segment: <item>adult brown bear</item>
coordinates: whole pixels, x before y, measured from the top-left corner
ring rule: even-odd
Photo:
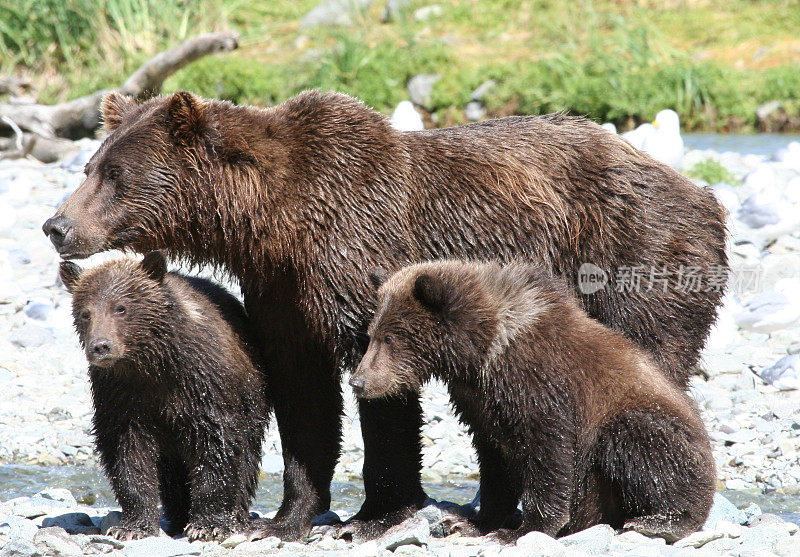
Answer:
[[[247,311],[259,331],[284,452],[284,500],[275,519],[262,533],[292,539],[306,534],[313,516],[330,506],[329,486],[340,447],[341,373],[355,368],[366,348],[366,330],[376,303],[365,270],[376,267],[392,271],[406,264],[437,258],[522,258],[541,263],[574,285],[581,264],[590,263],[607,273],[609,284],[581,298],[588,313],[648,349],[665,372],[683,387],[703,345],[722,295],[720,288],[683,288],[675,280],[663,281],[663,273],[716,276],[726,271],[724,212],[711,194],[587,120],[560,115],[508,118],[448,129],[405,133],[394,130],[385,117],[348,96],[308,91],[270,110],[234,106],[181,92],[140,104],[113,93],[104,100],[103,113],[109,135],[87,166],[86,180],[43,226],[63,258],[77,258],[121,246],[140,252],[159,249],[194,262],[223,266],[240,281]],[[364,536],[376,535],[426,501],[420,482],[420,404],[416,395],[359,403],[365,450],[364,476],[366,500],[352,525]],[[640,268],[640,283],[615,287],[615,276]]]

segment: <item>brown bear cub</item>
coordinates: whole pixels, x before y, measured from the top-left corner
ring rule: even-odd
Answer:
[[[108,533],[119,539],[132,539],[159,534],[159,498],[171,532],[183,531],[191,539],[219,539],[248,528],[249,508],[257,483],[262,444],[268,413],[265,379],[243,307],[228,291],[213,282],[168,271],[163,253],[149,252],[141,262],[121,258],[85,271],[72,262],[61,262],[60,277],[73,298],[73,313],[76,330],[87,357],[95,413],[93,419],[97,450],[122,510],[122,522]]]
[[[663,537],[672,542],[696,530],[707,518],[715,490],[715,466],[707,432],[689,397],[656,368],[649,357],[620,334],[589,318],[561,283],[532,265],[442,261],[403,267],[380,287],[378,311],[369,328],[370,346],[350,382],[360,398],[375,398],[415,391],[431,377],[446,381],[453,405],[470,430],[480,462],[481,508],[472,525],[483,534],[511,524],[518,502],[522,502],[522,524],[514,529],[499,530],[498,537],[507,542],[535,529],[552,536],[564,535],[601,523]]]

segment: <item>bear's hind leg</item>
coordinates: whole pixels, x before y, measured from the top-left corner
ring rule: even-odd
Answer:
[[[601,428],[597,446],[598,464],[602,474],[610,484],[620,507],[615,514],[622,517],[623,523],[611,525],[635,530],[644,534],[660,536],[671,542],[697,530],[704,522],[712,504],[716,481],[715,466],[708,437],[701,422],[650,411],[626,411]]]

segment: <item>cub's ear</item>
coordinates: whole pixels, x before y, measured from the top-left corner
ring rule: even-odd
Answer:
[[[370,282],[376,290],[378,289],[388,280],[389,276],[388,272],[384,269],[380,268],[374,268],[369,271],[368,276]]]
[[[421,274],[417,278],[414,284],[413,291],[413,296],[424,306],[434,312],[442,312],[449,309],[450,301],[451,296],[447,286],[441,278],[435,277],[429,274]]]
[[[111,132],[118,128],[127,112],[131,109],[136,106],[136,101],[132,98],[121,94],[115,91],[106,94],[101,103],[101,112],[104,127],[106,131]]]
[[[79,280],[82,273],[83,269],[73,262],[67,261],[60,262],[59,271],[59,275],[61,280],[68,292],[72,293]]]
[[[192,93],[184,91],[179,91],[171,96],[168,101],[168,125],[171,136],[181,145],[189,146],[194,144],[198,138],[202,136],[206,129],[206,113],[207,107],[206,103]]]
[[[162,282],[167,272],[167,266],[164,254],[160,251],[151,251],[145,255],[141,263],[141,266],[146,275],[157,282]]]

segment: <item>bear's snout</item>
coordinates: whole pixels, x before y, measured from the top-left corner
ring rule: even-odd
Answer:
[[[349,383],[353,389],[354,393],[357,397],[361,397],[364,395],[365,391],[366,382],[363,374],[353,374],[350,378]]]
[[[88,360],[93,364],[98,365],[107,365],[113,362],[114,358],[113,356],[114,344],[110,339],[104,338],[93,339],[87,346],[86,351]]]
[[[64,247],[68,242],[68,236],[70,236],[73,230],[73,226],[65,216],[60,215],[48,219],[42,227],[44,234],[49,237],[56,250],[61,253]]]

